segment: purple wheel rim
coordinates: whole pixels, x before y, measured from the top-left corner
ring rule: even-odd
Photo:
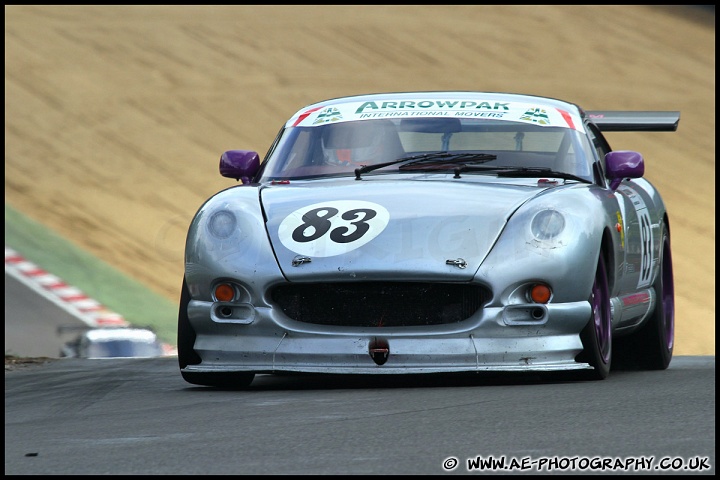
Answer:
[[[598,349],[603,363],[607,364],[610,357],[610,335],[610,315],[608,303],[609,296],[605,266],[601,257],[592,291],[593,297],[592,307],[593,311],[593,319]]]
[[[674,343],[674,282],[673,277],[671,252],[669,239],[665,238],[663,245],[663,253],[661,287],[661,292],[659,292],[660,301],[662,302],[663,311],[663,315],[662,319],[666,345],[667,349],[672,350]]]

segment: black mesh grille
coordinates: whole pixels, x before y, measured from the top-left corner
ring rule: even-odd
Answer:
[[[397,327],[447,324],[459,322],[472,316],[490,297],[488,292],[480,286],[463,284],[402,283],[386,282],[351,283],[289,284],[276,287],[271,296],[287,316],[297,321],[314,324],[365,327]]]

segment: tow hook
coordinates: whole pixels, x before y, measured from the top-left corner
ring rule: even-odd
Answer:
[[[369,344],[369,353],[374,362],[378,365],[384,365],[388,359],[390,351],[389,350],[389,344],[386,339],[374,337]]]

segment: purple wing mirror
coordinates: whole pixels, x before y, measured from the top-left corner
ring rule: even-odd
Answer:
[[[219,169],[222,176],[242,180],[243,185],[249,183],[251,178],[255,176],[259,169],[260,165],[260,161],[258,153],[254,151],[244,150],[230,150],[225,152],[221,155]]]
[[[612,151],[605,155],[606,175],[611,180],[610,189],[616,190],[624,178],[641,178],[644,174],[644,159],[640,153],[633,151]]]

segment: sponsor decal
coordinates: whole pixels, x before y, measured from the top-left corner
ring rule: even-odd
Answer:
[[[322,110],[318,113],[317,118],[313,123],[315,125],[328,123],[333,122],[342,121],[342,115],[340,111],[335,107],[329,107]]]
[[[638,192],[626,185],[621,185],[618,190],[627,196],[632,203],[637,215],[639,225],[640,247],[640,274],[637,287],[639,288],[649,286],[653,276],[654,266],[654,243],[652,235],[652,225],[648,209],[644,201]]]
[[[519,119],[525,121],[545,126],[546,125],[550,125],[550,122],[548,114],[546,110],[541,108],[529,108]]]
[[[319,107],[299,112],[288,122],[287,126],[315,126],[338,122],[384,118],[423,117],[443,117],[488,119],[528,123],[541,126],[550,126],[574,129],[583,132],[581,117],[566,111],[555,108],[517,102],[478,101],[451,99],[449,100],[416,100],[351,102],[331,106]]]
[[[297,126],[300,124],[308,117],[314,112],[322,108],[323,107],[317,107],[306,111],[300,112],[302,113],[297,114],[297,118],[295,118],[291,119],[292,125],[293,126]]]
[[[474,109],[510,111],[509,102],[483,102],[452,100],[448,101],[442,101],[424,100],[422,101],[403,101],[365,102],[360,105],[356,111],[357,114],[365,113],[366,110],[372,110],[376,111],[393,109],[400,110],[407,110],[411,109],[420,110],[425,109],[454,111]]]
[[[624,230],[623,219],[620,211],[616,211],[617,223],[618,233],[619,231],[620,237],[620,244],[623,249],[624,247],[624,241],[625,237]]]

